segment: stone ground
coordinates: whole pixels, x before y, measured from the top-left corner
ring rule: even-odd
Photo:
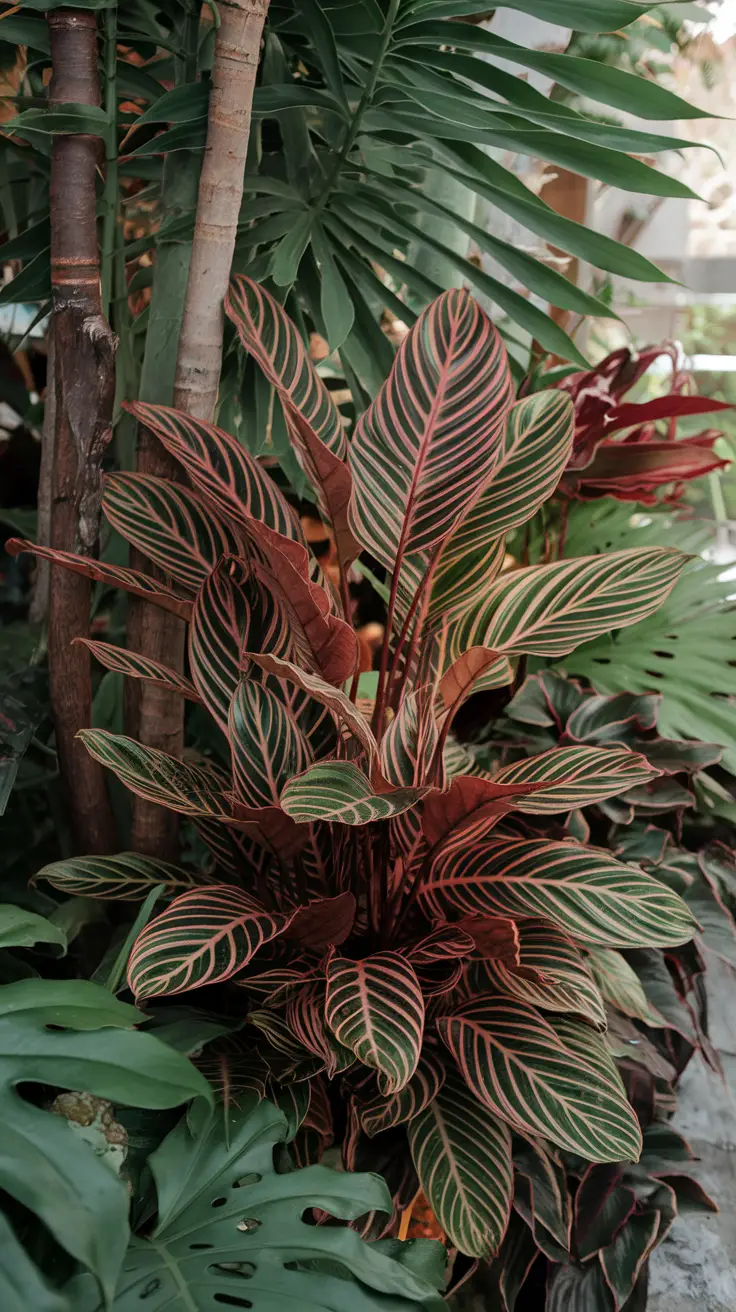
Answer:
[[[693,1215],[676,1222],[666,1241],[655,1253],[651,1262],[648,1312],[736,1312],[736,976],[717,966],[711,966],[712,978],[709,989],[711,1036],[722,1056],[726,1085],[698,1059],[693,1059],[680,1085],[678,1113],[673,1124],[689,1141],[698,1159],[697,1176],[704,1187],[721,1208],[719,1215]]]

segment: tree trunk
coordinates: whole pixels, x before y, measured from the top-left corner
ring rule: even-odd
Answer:
[[[114,361],[116,340],[102,313],[96,219],[96,176],[99,152],[99,138],[81,134],[53,137],[50,187],[55,399],[55,427],[50,535],[53,547],[94,556],[98,548],[102,460],[111,435],[115,382]],[[51,700],[61,772],[68,794],[69,812],[77,845],[88,852],[105,852],[115,848],[115,829],[102,768],[74,738],[79,729],[90,725],[92,701],[90,659],[84,647],[70,641],[89,632],[90,581],[53,566],[49,602],[49,667]],[[97,59],[97,30],[95,14],[89,10],[57,9],[48,14],[52,69],[49,102],[100,105]]]
[[[173,403],[184,412],[209,421],[214,419],[221,368],[223,332],[223,302],[229,280],[241,202],[253,96],[268,0],[220,0],[206,146],[199,185],[196,220],[183,313],[175,312],[170,327],[180,322]],[[184,702],[180,697],[152,684],[142,684],[137,708],[138,736],[142,742],[179,756],[183,749]],[[184,625],[173,616],[148,609],[143,624],[140,605],[133,612],[129,638],[133,647],[179,671],[184,659]],[[176,816],[136,797],[133,815],[133,843],[135,850],[172,858],[175,854],[178,824]],[[138,470],[176,479],[179,468],[148,432],[140,431]],[[154,343],[149,351],[152,365],[158,349]],[[147,359],[153,322],[147,336]],[[161,401],[160,380],[155,399]]]
[[[53,318],[47,332],[47,367],[41,454],[38,489],[36,541],[45,546],[51,546],[51,518],[56,404],[55,391],[55,357],[53,323]],[[51,561],[39,558],[36,563],[32,597],[29,609],[29,618],[33,624],[44,624],[48,617],[51,570]]]
[[[197,215],[188,285],[177,360],[175,405],[186,413],[210,421],[214,418],[221,367],[223,332],[223,302],[229,281],[242,195],[246,155],[249,141],[252,102],[268,0],[221,0],[218,6],[220,18],[213,65],[207,139],[199,189]]]

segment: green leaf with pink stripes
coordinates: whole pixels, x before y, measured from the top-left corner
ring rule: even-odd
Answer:
[[[197,765],[174,757],[154,748],[146,747],[132,739],[103,730],[81,729],[77,736],[95,759],[115,773],[122,783],[138,796],[189,817],[208,816],[226,820],[230,818],[230,811],[225,801],[223,791],[229,782],[213,765]]]
[[[296,723],[278,697],[267,688],[250,680],[243,680],[238,685],[230,707],[228,733],[232,754],[233,783],[237,797],[246,806],[256,808],[278,806],[281,791],[290,778],[301,773],[310,760],[308,746]]]
[[[318,762],[288,783],[282,792],[280,802],[282,809],[296,821],[310,823],[322,820],[358,826],[400,815],[412,808],[428,791],[423,787],[405,787],[378,794],[365,773],[350,762],[329,760]]]
[[[502,768],[492,776],[496,784],[536,783],[543,785],[528,796],[518,798],[516,809],[535,814],[552,814],[590,805],[646,783],[661,773],[651,766],[645,757],[625,748],[572,747],[559,747]]]
[[[244,539],[213,513],[212,508],[201,494],[168,480],[140,474],[116,473],[105,478],[102,506],[109,523],[129,543],[189,592],[195,592],[223,555],[242,554]]]
[[[501,453],[487,489],[461,521],[443,548],[433,583],[429,619],[446,620],[459,616],[472,604],[480,600],[500,570],[505,555],[505,535],[529,520],[554,491],[561,477],[571,450],[574,427],[574,413],[571,399],[563,392],[544,391],[523,399],[513,406],[508,416]]]
[[[328,962],[326,972],[327,984],[325,1015],[329,1027],[342,1045],[352,1050],[361,1062],[377,1072],[379,1088],[383,1094],[395,1094],[407,1085],[417,1069],[422,1047],[425,1011],[421,987],[413,968],[406,958],[393,951],[384,951],[358,962],[334,955]]]
[[[656,611],[672,589],[689,558],[675,550],[657,547],[613,552],[523,569],[503,577],[490,589],[481,606],[453,627],[449,649],[451,660],[473,646],[485,646],[505,655],[528,654],[560,657],[592,638],[638,622]]]
[[[187,991],[226,980],[243,968],[261,946],[276,937],[289,925],[294,913],[270,913],[248,894],[228,884],[193,890],[180,896],[138,936],[131,954],[128,971],[129,987],[138,999]]]
[[[511,1134],[505,1121],[475,1097],[456,1071],[451,1069],[441,1090],[431,1103],[409,1123],[408,1132],[411,1153],[420,1183],[435,1216],[451,1242],[464,1255],[485,1259],[496,1253],[504,1236],[509,1219],[513,1190],[513,1172],[511,1154]]]
[[[624,947],[678,945],[691,939],[696,926],[684,901],[662,883],[635,867],[615,860],[606,851],[569,842],[501,836],[492,833],[472,845],[454,844],[451,833],[437,852],[420,895],[425,909],[438,918],[450,910],[467,915],[507,915],[513,917],[544,917],[579,942],[593,946]]]
[[[437,1025],[440,1036],[454,1057],[469,1088],[480,1102],[520,1132],[544,1137],[568,1151],[597,1162],[637,1160],[641,1149],[641,1132],[612,1059],[603,1057],[604,1048],[593,1032],[580,1025],[571,1032],[579,1037],[575,1047],[567,1046],[554,1027],[541,1013],[521,1002],[497,998],[486,998],[471,1002],[451,1016],[438,1019]],[[591,1040],[587,1053],[583,1038],[590,1033]]]
[[[11,556],[27,552],[89,579],[111,587],[121,588],[130,594],[157,605],[185,620],[191,616],[192,602],[161,582],[138,571],[113,565],[84,556],[34,544],[27,540],[14,538],[5,542],[5,550]]]
[[[433,1049],[424,1048],[416,1070],[406,1086],[389,1097],[377,1092],[373,1096],[359,1101],[358,1112],[361,1125],[367,1135],[372,1137],[386,1130],[411,1121],[432,1103],[444,1084],[446,1072],[444,1063]]]
[[[155,683],[166,689],[180,694],[189,700],[199,702],[200,698],[197,690],[189,679],[157,661],[113,644],[82,638],[75,638],[72,645],[76,643],[85,645],[99,663],[109,670],[134,678]]]
[[[406,556],[423,556],[450,534],[489,478],[499,459],[512,392],[506,351],[490,319],[465,291],[452,290],[439,297],[421,316],[402,343],[389,378],[359,422],[348,454],[355,485],[351,524],[357,538],[390,572]]]

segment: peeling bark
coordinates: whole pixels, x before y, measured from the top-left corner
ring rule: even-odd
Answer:
[[[96,220],[96,178],[99,138],[83,134],[55,136],[52,147],[50,194],[54,353],[55,423],[50,526],[52,547],[94,556],[98,549],[102,461],[110,439],[115,385],[114,357],[117,342],[102,312]],[[83,645],[71,645],[72,638],[89,634],[90,582],[81,577],[52,566],[49,606],[49,670],[51,699],[62,778],[66,788],[75,842],[86,852],[105,852],[115,848],[115,830],[103,769],[74,738],[79,729],[90,725],[92,697],[90,659]],[[48,14],[52,67],[49,102],[100,105],[100,92],[97,63],[97,30],[95,14],[87,10],[57,9]]]

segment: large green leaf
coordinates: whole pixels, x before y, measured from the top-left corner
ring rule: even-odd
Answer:
[[[511,1136],[507,1124],[474,1096],[456,1072],[450,1071],[442,1089],[426,1109],[411,1121],[408,1132],[412,1156],[422,1188],[439,1223],[453,1245],[466,1255],[481,1259],[496,1254],[504,1235],[510,1212],[513,1183],[511,1159]]]
[[[154,1232],[132,1240],[115,1293],[112,1312],[138,1312],[143,1304],[149,1312],[205,1312],[226,1305],[279,1309],[297,1305],[314,1312],[407,1312],[412,1305],[427,1312],[444,1312],[444,1302],[427,1276],[436,1246],[414,1241],[414,1257],[400,1261],[381,1245],[368,1245],[348,1226],[314,1225],[304,1219],[316,1207],[342,1220],[355,1220],[368,1210],[391,1211],[391,1199],[383,1180],[374,1175],[355,1175],[318,1166],[277,1174],[274,1169],[274,1149],[288,1137],[285,1114],[266,1101],[258,1105],[216,1114],[196,1135],[182,1121],[149,1159],[158,1195],[158,1217]],[[77,1280],[69,1290],[76,1312],[103,1312],[97,1293],[89,1281]]]
[[[505,962],[498,956],[471,963],[459,992],[469,999],[483,992],[491,992],[517,998],[543,1010],[581,1015],[602,1031],[606,1026],[606,1014],[603,1000],[579,949],[561,930],[547,920],[529,917],[517,921],[519,945],[518,962]]]
[[[579,942],[606,947],[628,947],[674,945],[689,941],[696,928],[684,901],[660,882],[635,867],[617,861],[603,850],[548,840],[490,836],[459,850],[451,843],[451,839],[436,854],[428,880],[420,894],[424,905],[440,916],[450,909],[467,914],[545,917]]]
[[[568,1150],[593,1161],[638,1160],[642,1139],[635,1114],[626,1099],[623,1085],[611,1060],[606,1068],[598,1059],[588,1061],[565,1044],[548,1020],[528,1005],[499,999],[483,999],[467,1004],[453,1015],[437,1021],[440,1036],[453,1054],[470,1089],[483,1104],[520,1131],[542,1136]]]
[[[174,1107],[194,1097],[212,1098],[208,1083],[186,1058],[151,1035],[136,1032],[133,1027],[143,1019],[135,1009],[116,1000],[104,987],[85,981],[26,979],[0,988],[0,1105],[4,1130],[0,1166],[0,1186],[38,1216],[62,1247],[96,1275],[107,1297],[111,1297],[127,1242],[128,1197],[123,1183],[77,1137],[63,1117],[51,1115],[22,1096],[21,1088],[29,1083],[86,1091],[118,1103],[153,1109]]]
[[[658,771],[652,767],[644,756],[625,748],[573,746],[555,748],[504,767],[493,775],[496,784],[514,784],[535,783],[543,785],[526,797],[520,797],[516,803],[517,809],[535,814],[553,814],[592,804],[645,784],[657,776]]]
[[[384,951],[359,961],[333,956],[326,965],[327,987],[325,1014],[328,1024],[341,1044],[351,1049],[363,1064],[377,1071],[379,1087],[386,1094],[396,1093],[407,1085],[416,1071],[422,1044],[425,1008],[420,983],[409,959],[396,952]]]
[[[52,1290],[28,1256],[15,1234],[6,1216],[0,1212],[0,1299],[4,1312],[28,1312],[32,1308],[34,1312],[70,1312],[69,1305],[65,1297],[57,1291]]]
[[[32,947],[37,943],[47,943],[66,948],[66,935],[63,929],[37,913],[12,904],[0,904],[0,949],[16,947]]]

